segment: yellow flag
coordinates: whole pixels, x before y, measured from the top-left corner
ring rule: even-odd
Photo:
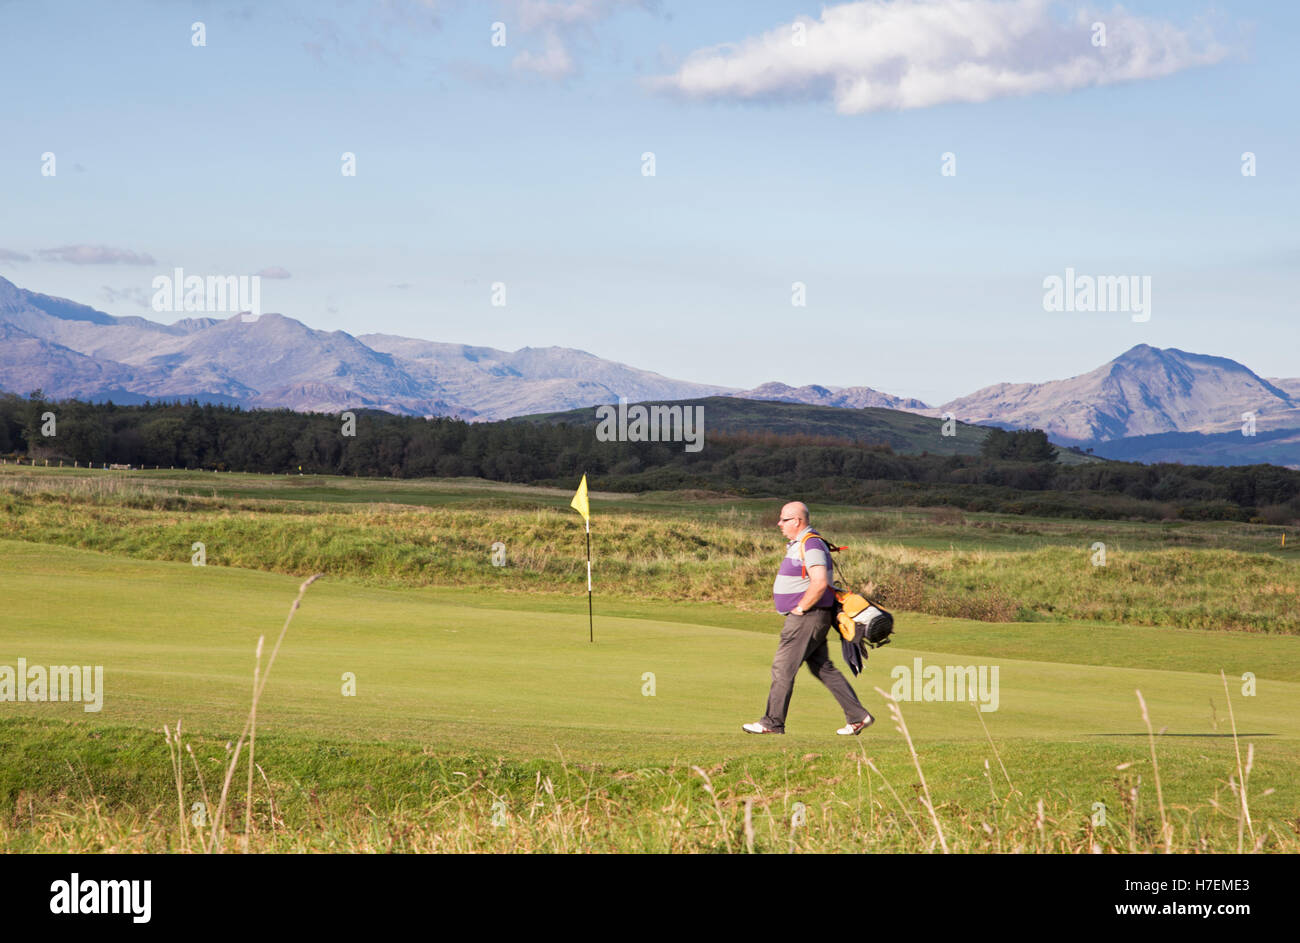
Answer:
[[[578,511],[589,525],[590,515],[586,475],[584,474],[580,484],[571,503],[571,507]]]

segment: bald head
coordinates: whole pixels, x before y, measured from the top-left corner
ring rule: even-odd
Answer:
[[[778,526],[786,539],[791,541],[795,539],[799,533],[809,526],[810,515],[807,506],[801,502],[789,502],[784,505],[779,516]]]
[[[785,518],[790,517],[797,518],[804,524],[810,523],[810,515],[808,507],[803,502],[790,502],[783,506],[780,517]]]

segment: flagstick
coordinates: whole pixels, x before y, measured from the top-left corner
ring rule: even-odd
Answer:
[[[570,506],[581,513],[585,521],[585,525],[587,553],[587,571],[589,614],[589,642],[594,642],[594,621],[592,611],[591,547],[590,538],[590,510],[587,485],[587,477],[584,473]]]
[[[587,566],[588,586],[589,616],[589,642],[594,642],[594,630],[592,610],[592,591],[591,568],[590,527],[589,517],[586,521]]]

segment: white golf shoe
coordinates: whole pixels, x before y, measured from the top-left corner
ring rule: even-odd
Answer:
[[[858,735],[863,730],[870,726],[874,723],[875,717],[869,714],[863,721],[849,724],[837,730],[837,734],[842,735]]]

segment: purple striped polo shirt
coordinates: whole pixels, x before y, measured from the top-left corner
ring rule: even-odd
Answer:
[[[773,585],[773,599],[776,610],[784,615],[793,610],[811,585],[810,577],[804,576],[800,556],[800,540],[813,528],[809,527],[800,532],[788,545],[786,554],[782,561]],[[813,536],[804,546],[804,562],[808,568],[817,565],[826,566],[827,590],[817,605],[822,607],[835,605],[833,564],[826,544],[820,536]]]

